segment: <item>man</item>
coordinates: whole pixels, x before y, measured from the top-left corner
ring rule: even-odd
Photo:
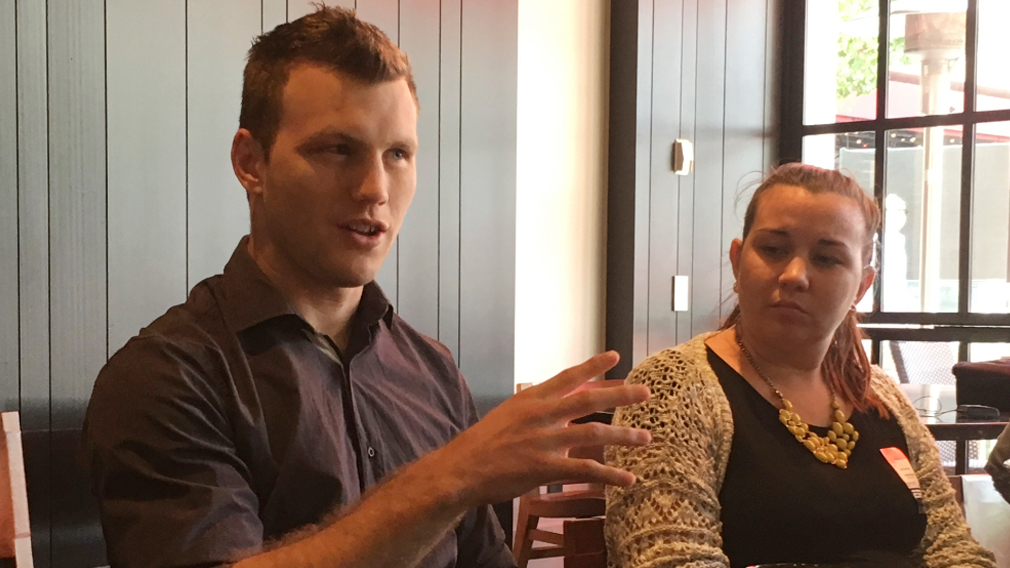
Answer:
[[[99,499],[111,566],[366,567],[494,567],[514,565],[489,504],[506,500],[552,480],[577,479],[627,485],[632,475],[592,461],[568,458],[570,448],[606,444],[646,444],[648,432],[595,425],[566,426],[571,419],[600,409],[644,401],[645,387],[606,388],[569,395],[578,385],[615,365],[615,354],[603,354],[503,403],[477,424],[472,397],[445,347],[419,334],[396,315],[373,280],[397,234],[415,189],[416,99],[407,59],[378,29],[339,9],[324,9],[261,36],[251,48],[245,72],[240,126],[232,144],[233,169],[248,195],[252,231],[239,244],[223,273],[197,285],[185,303],[169,310],[114,355],[97,379],[83,430],[82,457]]]

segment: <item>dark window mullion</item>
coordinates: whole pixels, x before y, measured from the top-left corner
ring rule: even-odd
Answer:
[[[888,130],[919,128],[941,126],[954,126],[969,122],[987,122],[1010,121],[1010,108],[978,112],[901,117],[890,118],[877,120],[868,120],[811,125],[807,125],[802,128],[803,135],[836,134],[873,130],[878,126]]]
[[[961,191],[960,210],[958,314],[968,315],[970,307],[972,246],[972,210],[975,137],[976,128],[973,120],[976,107],[976,75],[978,20],[978,0],[968,0],[966,23],[964,107],[966,119],[962,126]]]
[[[883,213],[884,209],[886,162],[886,132],[879,121],[886,117],[888,58],[889,60],[889,22],[890,0],[879,0],[879,23],[876,112],[874,174],[874,195]],[[874,313],[881,312],[882,286],[882,280],[878,274],[877,283],[874,287]],[[878,242],[880,254],[879,270],[882,274],[885,260],[883,253],[883,241],[884,229],[882,216],[881,226],[878,232]],[[879,344],[876,349],[879,353]]]
[[[888,93],[889,42],[890,0],[879,0],[879,22],[877,84],[876,113],[876,119],[880,120],[886,117],[886,108]]]
[[[886,131],[878,127],[875,132],[874,163],[874,197],[879,206],[882,213],[884,212],[886,161]],[[879,313],[882,308],[881,303],[883,282],[881,277],[885,261],[883,242],[885,226],[884,214],[882,214],[880,226],[877,233],[877,249],[879,256],[877,268],[878,272],[873,289],[874,299],[874,308],[873,313]]]

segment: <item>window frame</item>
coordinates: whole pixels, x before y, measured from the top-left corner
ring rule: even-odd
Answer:
[[[950,114],[887,118],[889,41],[891,0],[879,0],[879,23],[876,101],[876,118],[871,120],[804,125],[804,57],[807,2],[824,0],[783,0],[781,13],[782,39],[780,57],[779,115],[781,126],[779,141],[779,163],[802,161],[803,137],[814,135],[840,134],[871,131],[875,133],[874,176],[874,196],[879,205],[883,203],[887,162],[887,131],[901,129],[961,125],[962,141],[958,263],[958,311],[949,313],[880,312],[882,287],[879,278],[872,290],[874,297],[874,311],[864,316],[862,328],[871,342],[871,362],[880,363],[881,341],[906,341],[959,342],[958,361],[967,361],[970,343],[1010,343],[1010,314],[971,313],[970,306],[972,255],[972,220],[976,125],[980,123],[1010,121],[1010,110],[976,111],[977,100],[978,0],[967,0],[965,56],[964,112]],[[877,236],[882,243],[883,223]],[[880,255],[878,266],[887,260]]]

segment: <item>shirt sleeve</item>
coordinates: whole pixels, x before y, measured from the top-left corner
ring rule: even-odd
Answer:
[[[996,444],[991,453],[985,468],[986,472],[990,474],[995,488],[1003,497],[1006,501],[1010,502],[1010,472],[1004,464],[1005,461],[1010,460],[1010,424],[1000,435],[997,440]]]
[[[134,339],[108,362],[96,381],[83,429],[80,457],[99,502],[109,561],[112,567],[155,568],[223,565],[261,548],[263,528],[258,516],[258,499],[249,484],[249,473],[237,454],[222,392],[224,361],[212,348],[183,346],[153,336]]]
[[[720,425],[730,413],[727,400],[701,378],[697,364],[673,349],[652,356],[637,366],[625,381],[629,384],[645,384],[650,387],[652,396],[644,403],[618,409],[613,420],[615,425],[648,429],[652,433],[653,443],[643,447],[607,447],[607,464],[635,473],[637,481],[628,488],[611,487],[607,489],[607,508],[605,530],[610,566],[616,568],[691,566],[697,568],[723,568],[729,566],[729,560],[722,550],[719,491],[732,439]]]

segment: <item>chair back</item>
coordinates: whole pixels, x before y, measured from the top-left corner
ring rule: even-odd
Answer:
[[[27,493],[19,417],[17,412],[0,413],[0,423],[3,435],[0,439],[0,559],[14,559],[14,565],[18,568],[33,568],[27,498]]]

